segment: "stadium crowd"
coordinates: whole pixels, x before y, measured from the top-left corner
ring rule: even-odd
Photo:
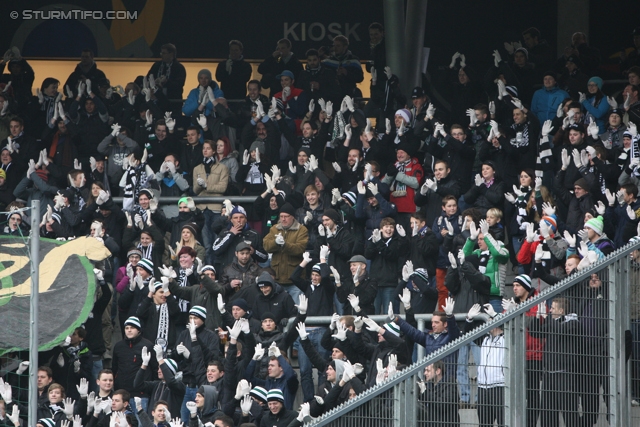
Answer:
[[[571,47],[556,59],[536,28],[525,30],[522,43],[508,42],[493,54],[494,64],[481,75],[456,51],[447,70],[451,79],[441,88],[451,108],[440,107],[422,86],[405,95],[385,58],[383,25],[370,25],[370,101],[360,101],[364,70],[345,36],[335,36],[333,46],[305,51],[304,66],[285,38],[259,66],[260,80],[253,80],[239,40],[229,42],[229,58],[190,82],[172,44],[162,45],[161,59],[135,81],[112,85],[87,49],[65,83],[48,76],[33,91],[34,72],[15,46],[0,61],[0,140],[7,141],[0,154],[0,208],[8,212],[2,235],[25,236],[30,232],[28,214],[20,208],[39,198],[40,236],[63,241],[86,235],[102,241],[113,255],[94,267],[98,293],[89,319],[59,346],[38,356],[38,427],[123,426],[296,426],[335,407],[400,371],[415,359],[414,347],[421,344],[429,354],[471,329],[481,311],[493,317],[613,252],[639,234],[640,27],[634,33],[634,47],[619,66],[628,83],[619,94],[608,93],[599,72],[600,56],[582,33],[574,33]],[[473,406],[468,369],[469,351],[477,364],[500,365],[503,355],[487,354],[485,348],[504,338],[498,328],[480,345],[470,345],[427,369],[420,390],[438,397],[423,409],[426,425],[458,422],[457,404]],[[20,352],[2,356],[0,427],[27,425],[27,357]],[[530,427],[552,402],[539,398],[545,341],[527,336],[527,400]],[[478,376],[478,405],[502,407],[500,368]],[[566,300],[552,318],[576,313],[578,320],[593,314],[592,303],[570,311]],[[251,207],[210,201],[211,196],[255,196]],[[164,215],[162,197],[179,197],[177,217]],[[434,313],[430,330],[418,331],[415,314]],[[331,316],[330,326],[305,326],[306,316]],[[480,425],[492,425],[496,414],[482,412]],[[388,313],[389,320],[380,325],[367,316]],[[634,366],[634,398],[639,399],[638,366]],[[300,379],[287,355],[290,348],[298,361]],[[300,385],[303,403],[298,411],[292,410]],[[506,283],[508,265],[516,272],[514,283]],[[448,375],[458,387],[437,386]],[[591,296],[601,283],[585,288],[584,295]],[[455,313],[467,313],[467,321],[455,322]],[[506,298],[505,286],[513,286],[514,298]],[[114,340],[114,326],[119,326],[122,336]],[[604,349],[592,346],[593,358]],[[284,330],[291,317],[295,326]]]

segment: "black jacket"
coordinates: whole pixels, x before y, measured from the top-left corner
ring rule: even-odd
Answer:
[[[136,311],[136,316],[141,320],[143,327],[143,337],[150,341],[155,342],[157,335],[160,317],[160,311],[153,301],[153,297],[145,297],[141,302]],[[181,311],[177,300],[173,295],[169,295],[166,300],[167,307],[168,311],[169,321],[167,339],[168,348],[173,348],[176,344],[176,334],[177,318]]]
[[[347,298],[349,294],[354,294],[359,297],[359,303],[361,310],[360,314],[373,315],[375,312],[373,303],[377,294],[378,286],[377,280],[374,278],[368,272],[360,277],[358,286],[355,286],[350,273],[345,279],[341,277],[342,285],[336,288],[337,290],[338,301],[343,303],[344,315],[355,315],[354,311]]]
[[[156,380],[151,380],[152,374],[148,368],[138,370],[134,382],[135,389],[142,391],[149,397],[148,409],[150,416],[155,404],[158,400],[165,400],[169,405],[169,409],[172,414],[178,414],[183,400],[186,388],[183,382],[176,379],[174,374],[168,366],[166,362],[160,365],[163,374],[164,381]]]
[[[327,263],[322,263],[320,266],[321,279],[320,284],[314,287],[309,280],[301,278],[304,268],[300,266],[296,268],[290,277],[293,284],[299,288],[305,295],[308,299],[308,309],[306,314],[309,316],[331,316],[333,313],[333,297],[335,293],[335,286],[333,281],[329,276],[331,272]]]
[[[179,364],[179,368],[183,373],[183,381],[187,387],[194,387],[194,384],[200,385],[206,382],[206,371],[207,363],[211,361],[220,359],[220,347],[218,335],[203,325],[196,329],[197,341],[192,341],[188,330],[185,330],[180,333],[176,342],[181,343],[190,351],[190,355],[188,359],[174,351],[175,359]]]
[[[142,364],[142,348],[147,347],[148,352],[152,353],[150,363],[148,369],[152,372],[156,372],[158,367],[157,362],[153,348],[154,344],[140,334],[132,339],[125,338],[125,339],[116,343],[113,350],[112,369],[115,378],[114,385],[114,390],[123,389],[130,391],[133,397],[149,397],[142,391],[136,391],[134,385],[135,376]]]
[[[371,269],[370,274],[377,279],[378,287],[396,287],[401,273],[401,269],[404,264],[404,260],[409,254],[410,247],[407,236],[402,237],[394,230],[394,235],[389,239],[382,237],[378,242],[374,242],[371,238],[367,243],[365,249],[365,258],[371,261]]]

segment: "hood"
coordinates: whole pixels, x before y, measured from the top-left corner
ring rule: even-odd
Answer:
[[[204,405],[201,412],[203,414],[208,414],[216,411],[217,410],[216,406],[215,406],[218,400],[219,392],[217,388],[213,386],[208,385],[204,385],[200,387],[204,389],[204,394],[205,400]]]
[[[331,362],[334,366],[334,368],[336,372],[336,383],[338,383],[341,379],[343,375],[345,367],[345,363],[341,360],[336,359]]]
[[[363,130],[366,126],[366,118],[364,112],[360,109],[356,109],[350,116],[348,123],[350,123],[350,119],[353,118],[356,122],[357,123],[359,128]]]
[[[324,174],[324,172],[319,169],[315,169],[313,172],[314,176],[317,177],[324,186],[324,192],[328,191],[327,188],[330,183],[330,179]]]

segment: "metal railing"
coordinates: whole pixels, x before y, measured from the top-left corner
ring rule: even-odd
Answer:
[[[635,425],[631,418],[631,399],[630,383],[638,384],[640,371],[630,374],[625,356],[629,343],[625,346],[625,337],[631,335],[630,305],[634,307],[634,313],[640,312],[640,287],[638,269],[630,268],[630,253],[640,248],[640,242],[632,242],[602,260],[546,289],[541,293],[432,353],[400,372],[311,421],[306,426],[338,425],[359,427],[397,425],[492,425],[496,417],[499,425],[516,426],[537,426],[556,425],[572,426],[576,423],[618,426],[638,425],[640,414],[634,414]],[[453,371],[443,368],[441,377],[426,382],[424,393],[415,384],[424,370],[427,374],[442,361],[446,367],[461,371],[459,362],[451,362],[457,352],[487,336],[500,339],[500,344],[491,348],[491,338],[482,342],[480,360],[474,360],[478,370],[478,384],[470,387],[471,395],[477,387],[477,402],[470,398],[468,405],[458,405],[458,390],[443,402],[444,391],[458,388]],[[554,317],[562,303],[567,306],[567,314],[575,312],[578,316]],[[488,372],[503,374],[503,383],[492,384]],[[552,313],[539,318],[532,312],[548,307]],[[498,361],[490,359],[491,351],[502,351]],[[631,341],[636,349],[640,347],[640,339],[634,336]],[[631,363],[639,363],[640,354],[633,354]],[[529,340],[533,337],[542,337],[537,345]],[[462,373],[469,367],[462,364]],[[558,422],[562,413],[563,423]],[[635,321],[640,322],[635,313]]]

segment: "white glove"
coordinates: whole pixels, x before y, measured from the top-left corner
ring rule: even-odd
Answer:
[[[297,326],[296,325],[296,329],[301,340],[305,340],[308,338],[308,334],[306,331],[306,327],[304,322],[299,322]]]
[[[193,402],[189,401],[191,402],[186,402],[186,407],[190,414],[191,419],[192,418],[195,418],[197,413],[197,406],[195,402]]]
[[[481,219],[479,223],[479,227],[482,234],[486,236],[489,232],[489,225],[486,219]]]
[[[411,279],[410,278],[414,271],[413,264],[412,260],[407,260],[403,267],[402,268],[402,275],[403,281],[407,282]]]
[[[411,308],[411,292],[405,287],[403,290],[402,294],[399,294],[398,296],[400,300],[403,304],[405,311]]]
[[[332,101],[327,101],[326,106],[325,112],[326,112],[328,118],[330,118],[332,117],[333,109],[333,105]]]
[[[320,236],[324,237],[326,233],[325,234],[325,229],[324,225],[320,224],[319,226],[318,224],[318,232]],[[277,244],[277,241],[276,242]]]
[[[485,182],[480,174],[476,174],[474,180],[476,186],[480,186]]]
[[[608,201],[609,206],[613,206],[615,203],[615,195],[611,193],[612,192],[608,189],[605,189],[605,195]]]
[[[323,259],[326,260],[329,253],[329,247],[326,245],[322,245],[320,249],[320,259],[323,260]]]
[[[197,119],[196,119],[199,126],[205,130],[208,128],[207,123],[207,119],[205,115],[204,114],[200,114]]]
[[[275,243],[281,246],[285,245],[285,240],[281,233],[278,233],[275,238]]]
[[[372,233],[372,240],[375,244],[376,243],[381,240],[381,234],[380,229],[374,229]]]
[[[492,318],[496,316],[497,314],[494,309],[492,305],[489,303],[485,304],[483,306],[484,310],[485,308],[485,313],[489,315]]]
[[[544,254],[544,249],[542,244],[540,244],[536,247],[535,256],[535,261],[536,263],[540,263],[542,261]]]
[[[445,218],[445,226],[447,230],[447,231],[452,237],[454,234],[454,230],[453,226],[448,219]]]
[[[508,95],[505,84],[502,80],[498,79],[496,82],[496,83],[498,87],[498,99],[502,101],[503,97]]]
[[[620,190],[616,192],[616,194],[617,200],[619,205],[623,205],[625,202],[624,198],[624,194],[622,190]]]
[[[531,243],[535,241],[536,239],[536,234],[534,230],[534,224],[532,223],[528,223],[526,229],[526,238],[527,242]]]
[[[121,127],[118,123],[114,123],[111,127],[112,130],[111,135],[114,137],[118,137],[116,136],[120,133]]]
[[[165,116],[164,118],[167,129],[171,132],[174,130],[176,122],[174,121],[176,120],[171,117],[171,112],[165,112]]]
[[[618,104],[613,97],[608,96],[607,99],[608,104],[610,105],[611,109],[615,109],[618,108]]]
[[[335,268],[336,267],[330,266],[330,270],[331,270],[334,277],[334,280],[336,284],[340,284],[340,276],[338,272]]]
[[[309,103],[309,112],[312,113],[314,112],[315,108],[315,103],[314,99],[311,99]]]
[[[499,54],[498,50],[494,50],[493,52],[494,62],[495,67],[498,68],[501,61],[502,61],[500,53]]]
[[[337,173],[341,173],[342,170],[341,169],[340,165],[336,162],[332,162],[332,165],[334,169]]]
[[[534,181],[535,184],[534,189],[536,191],[540,191],[540,190],[542,186],[542,178],[538,177],[536,177]]]
[[[453,308],[455,304],[452,297],[448,297],[445,301],[443,306],[442,307],[447,316],[451,316],[453,313]]]
[[[198,177],[196,181],[200,187],[207,188],[207,184],[204,178]]]
[[[546,120],[543,125],[542,130],[542,137],[548,137],[549,133],[553,130],[552,121],[550,120]]]
[[[469,228],[470,234],[470,238],[471,240],[475,240],[477,239],[480,232],[479,228],[478,230],[474,222],[471,222]]]
[[[626,212],[628,216],[632,221],[636,219],[636,214],[632,207],[629,205],[627,205]]]
[[[396,229],[398,233],[401,237],[405,237],[406,236],[406,232],[401,224],[396,224]]]
[[[573,149],[572,154],[573,160],[576,167],[579,168],[583,166],[587,166],[582,163],[582,159],[580,153],[577,149]]]
[[[578,92],[579,96],[579,103],[584,103],[582,102],[586,101],[586,95],[582,92]]]
[[[66,398],[63,402],[64,406],[63,411],[66,416],[67,419],[70,420],[73,418],[75,401],[70,398]]]
[[[557,108],[556,112],[556,116],[557,118],[561,118],[564,116],[564,112],[563,105],[564,104],[560,103]]]
[[[291,94],[291,88],[289,87],[284,87],[282,91],[282,100],[286,102],[286,101],[289,97]]]
[[[380,326],[374,321],[371,319],[367,317],[366,317],[362,319],[366,325],[367,330],[371,331],[372,332],[377,332],[380,330]]]
[[[307,297],[303,294],[302,293],[299,297],[299,304],[294,306],[298,309],[299,314],[306,314],[308,307],[308,301]]]
[[[522,102],[517,98],[513,98],[511,102],[517,108],[521,110],[524,108]]]
[[[231,326],[231,328],[227,326],[228,332],[229,330],[229,335],[230,339],[237,340],[240,335],[242,332],[242,322],[238,321],[237,320],[232,328]]]
[[[599,202],[595,205],[595,209],[600,216],[604,216],[606,209],[606,208],[603,202],[601,201],[597,201]]]
[[[142,349],[142,355],[141,353],[142,359],[142,365],[145,366],[149,366],[150,358],[151,360],[151,355],[146,346],[145,345]]]
[[[501,303],[504,311],[507,312],[515,308],[517,305],[513,298],[509,298],[511,299],[503,299]]]
[[[244,396],[249,395],[249,394],[251,390],[251,385],[247,380],[243,379],[243,380],[239,381],[236,388],[236,393],[234,397],[237,400],[241,400]]]
[[[563,149],[561,155],[562,166],[562,170],[566,170],[570,164],[570,155],[569,155],[567,150],[565,149]]]
[[[360,311],[359,302],[359,297],[354,294],[349,294],[347,298],[355,313]]]
[[[303,221],[306,226],[313,218],[313,216],[311,212],[309,210],[305,215]]]
[[[332,190],[332,205],[337,205],[340,201],[342,198],[339,189],[335,188],[333,189]]]
[[[575,235],[570,234],[566,229],[564,232],[564,239],[569,245],[569,247],[575,247],[576,245],[576,239]]]
[[[336,325],[336,333],[332,335],[332,337],[341,341],[345,341],[347,337],[346,336],[347,329],[341,322],[337,322]]]
[[[386,118],[385,121],[385,128],[386,134],[389,134],[391,130],[391,122],[389,118]]]
[[[464,264],[465,260],[465,255],[463,250],[461,249],[459,249],[457,256],[460,263],[460,265]]]
[[[384,69],[385,74],[387,77],[387,79],[391,79],[392,75],[393,75],[390,67],[388,66],[387,65]]]
[[[186,329],[189,331],[192,342],[197,340],[197,327],[194,320],[190,320],[188,324],[186,325]]]
[[[595,121],[591,121],[589,125],[588,126],[588,132],[590,136],[594,139],[598,139],[599,131],[598,125],[597,125]]]
[[[366,189],[362,181],[358,181],[357,186],[357,191],[358,193],[363,195],[366,194]]]
[[[265,350],[260,342],[255,347],[253,359],[254,360],[258,361],[264,357]]]
[[[161,345],[159,344],[155,344],[153,348],[154,351],[156,356],[156,360],[160,363],[163,359],[164,361],[164,351]]]
[[[180,344],[176,346],[176,350],[178,354],[182,355],[187,359],[189,359],[190,353],[190,351],[184,346],[182,342]]]
[[[457,268],[457,261],[455,256],[452,252],[448,252],[448,257],[451,267],[455,269]],[[464,252],[463,255],[464,257]]]
[[[477,118],[474,109],[470,108],[466,110],[466,115],[469,117],[470,121],[470,127],[475,127],[477,123]]]
[[[222,294],[218,293],[217,298],[217,306],[220,313],[223,314],[226,312],[225,305]]]
[[[377,82],[377,70],[374,68],[372,68],[371,71],[371,82],[373,86],[375,86]]]
[[[269,357],[279,357],[281,356],[281,352],[279,348],[277,346],[275,342],[272,342],[272,343],[268,349],[268,353]]]
[[[461,54],[459,52],[455,52],[455,53],[452,57],[450,66],[448,67],[450,68],[454,68],[456,64],[457,59],[460,58]]]
[[[472,320],[481,312],[481,308],[480,304],[474,304],[469,310],[467,314],[467,320]]]
[[[10,415],[8,413],[8,409],[5,405],[6,414],[7,418],[13,423],[13,425],[18,427],[21,425],[20,422],[20,410],[18,409],[18,405],[13,404],[12,411]]]
[[[509,202],[513,204],[516,203],[516,199],[513,194],[509,193],[504,193],[505,199]]]
[[[245,414],[249,414],[251,409],[253,400],[252,399],[248,392],[247,394],[242,397],[241,405],[241,409],[244,415]]]
[[[547,224],[547,222],[543,220],[542,219],[539,223],[539,229],[540,233],[544,239],[548,239],[550,236],[550,228]]]

